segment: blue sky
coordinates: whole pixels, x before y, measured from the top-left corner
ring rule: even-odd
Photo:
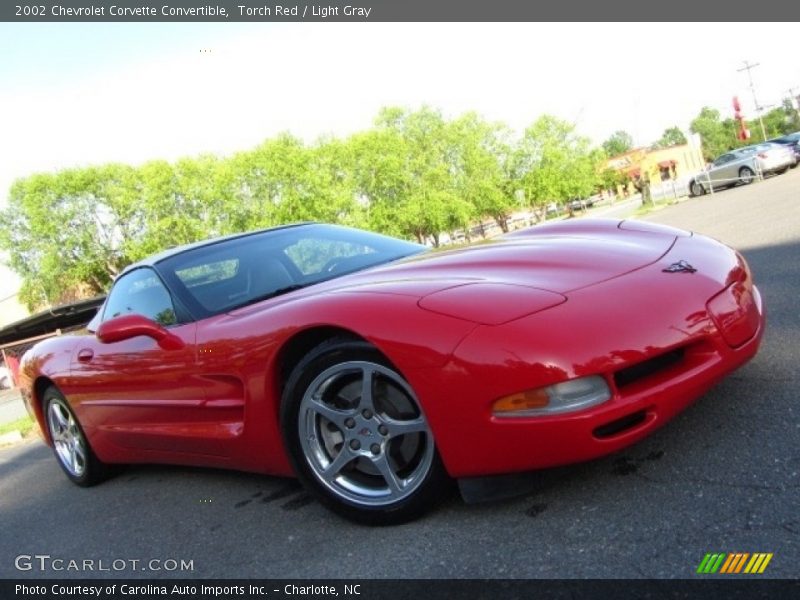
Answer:
[[[732,95],[739,94],[747,117],[754,112],[745,74],[736,71],[745,59],[762,64],[753,72],[762,105],[778,103],[788,87],[800,88],[800,67],[796,24],[603,24],[581,23],[434,24],[350,23],[75,24],[1,23],[0,28],[0,207],[13,180],[37,172],[116,161],[138,164],[151,159],[169,159],[208,152],[223,155],[250,148],[280,131],[289,131],[310,141],[323,134],[345,135],[369,126],[382,105],[435,106],[451,117],[471,109],[520,131],[545,112],[576,123],[579,131],[599,143],[617,129],[628,130],[641,145],[657,139],[665,128],[675,125],[685,129],[704,104],[729,114]],[[0,296],[13,279],[0,273]]]

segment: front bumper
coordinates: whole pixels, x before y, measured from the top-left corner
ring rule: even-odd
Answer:
[[[499,326],[480,326],[461,343],[443,370],[413,373],[410,381],[422,400],[445,466],[453,477],[466,477],[518,472],[568,464],[596,458],[621,449],[644,438],[672,418],[724,377],[756,355],[766,323],[761,298],[743,262],[733,251],[712,240],[697,236],[678,240],[672,250],[657,263],[615,279],[566,294],[570,299],[559,307]],[[490,407],[497,397],[588,375],[605,376],[613,398],[595,407],[568,414],[512,418],[494,416]],[[739,328],[727,341],[708,309],[706,304],[735,282],[748,288],[750,303],[744,310],[748,317],[734,322],[741,329],[743,322],[752,328],[745,336]],[[663,268],[679,258],[697,266],[697,273],[664,273]]]

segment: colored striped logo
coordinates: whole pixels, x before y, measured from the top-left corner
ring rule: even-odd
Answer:
[[[707,553],[704,557],[697,569],[697,574],[737,574],[741,573],[750,574],[759,574],[764,572],[767,566],[773,557],[773,553]]]

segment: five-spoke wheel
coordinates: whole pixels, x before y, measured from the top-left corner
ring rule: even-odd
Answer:
[[[82,486],[88,486],[97,483],[106,477],[109,472],[107,466],[97,459],[74,413],[65,398],[54,386],[45,391],[43,398],[43,404],[48,431],[58,463],[70,479],[75,483]]]
[[[337,341],[323,344],[298,365],[287,384],[282,415],[284,435],[296,469],[302,480],[328,504],[347,517],[372,523],[394,523],[412,518],[430,506],[447,479],[436,452],[433,436],[413,390],[401,375],[373,348],[365,343]]]
[[[54,399],[49,404],[47,414],[48,424],[55,452],[62,466],[71,476],[80,477],[85,473],[87,465],[86,460],[87,452],[85,439],[78,429],[77,423],[69,409],[64,402],[58,399]]]

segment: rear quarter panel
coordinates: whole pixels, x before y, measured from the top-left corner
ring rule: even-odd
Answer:
[[[22,398],[30,415],[36,419],[46,442],[51,444],[44,419],[41,394],[51,383],[56,385],[66,396],[69,392],[69,382],[70,366],[73,352],[80,336],[68,336],[50,338],[40,342],[24,354],[20,366],[20,387]]]

